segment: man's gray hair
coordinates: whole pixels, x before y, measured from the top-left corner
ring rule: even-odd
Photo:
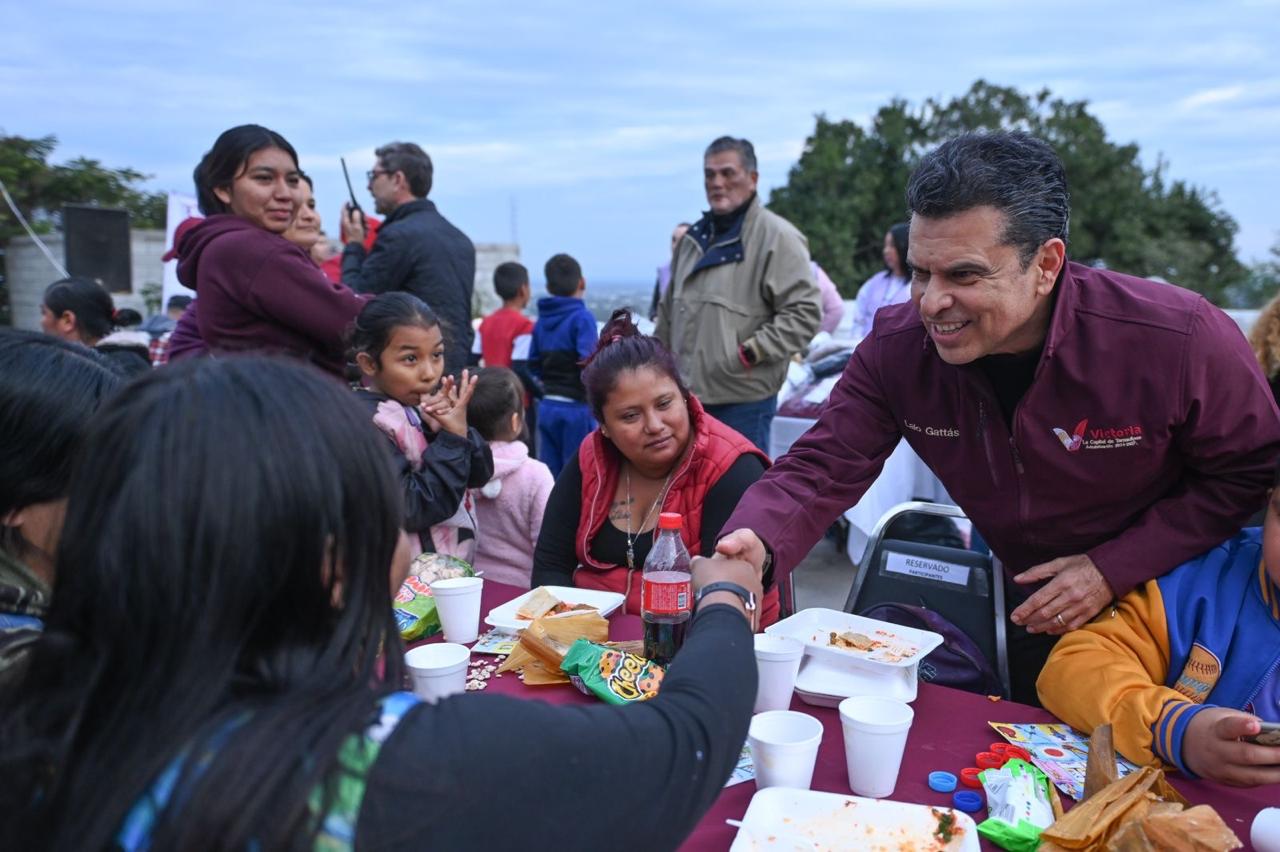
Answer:
[[[414,143],[393,142],[376,149],[375,154],[381,168],[390,173],[401,172],[405,175],[411,193],[418,198],[425,198],[431,190],[433,179],[433,167],[431,159],[421,147]]]
[[[982,206],[993,206],[1005,216],[1005,226],[1000,242],[1017,248],[1024,271],[1043,242],[1056,237],[1067,242],[1069,223],[1069,193],[1064,167],[1056,152],[1043,140],[1022,132],[967,133],[949,140],[925,156],[909,178],[906,201],[911,212],[927,218],[943,218]]]
[[[722,136],[713,141],[707,148],[704,154],[704,160],[714,155],[729,151],[736,151],[739,155],[740,160],[746,172],[753,173],[758,171],[756,155],[752,143],[744,138],[736,138],[728,136]]]

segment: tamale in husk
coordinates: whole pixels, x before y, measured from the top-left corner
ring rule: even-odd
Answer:
[[[1212,807],[1205,805],[1201,805],[1177,812],[1152,813],[1142,822],[1142,828],[1153,849],[1164,850],[1171,852],[1222,852],[1242,848],[1243,844]]]
[[[531,621],[529,626],[520,632],[517,645],[498,668],[499,673],[523,669],[524,684],[533,686],[569,683],[569,678],[559,669],[565,653],[578,638],[586,638],[594,642],[604,642],[608,637],[608,621],[594,609],[540,617]]]
[[[1186,809],[1187,801],[1168,782],[1162,770],[1149,766],[1109,784],[1078,805],[1042,832],[1040,852],[1066,852],[1070,850],[1106,850],[1110,852],[1152,852],[1157,849],[1178,852],[1220,852],[1240,848],[1239,841],[1214,810],[1206,805]]]
[[[1097,727],[1090,736],[1083,795],[1083,801],[1087,799],[1118,779],[1118,772],[1115,757],[1112,725],[1108,723]]]

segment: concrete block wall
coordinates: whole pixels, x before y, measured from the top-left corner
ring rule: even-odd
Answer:
[[[10,240],[6,248],[5,265],[13,326],[37,331],[40,327],[40,306],[44,291],[49,284],[61,277],[32,239],[24,235]],[[116,308],[129,307],[147,315],[141,288],[150,283],[159,284],[162,279],[162,256],[166,249],[164,232],[159,230],[132,230],[131,235],[131,262],[132,284],[131,291],[112,293]],[[54,257],[65,265],[65,248],[63,234],[40,235],[42,240]]]
[[[30,237],[22,236],[10,240],[5,256],[13,323],[15,327],[38,330],[40,326],[40,305],[45,288],[60,276]],[[117,308],[131,307],[146,315],[142,289],[149,284],[159,284],[163,279],[163,255],[166,250],[165,233],[159,230],[132,230],[131,235],[132,291],[112,294]],[[480,317],[499,307],[500,302],[493,290],[493,271],[501,262],[520,259],[519,246],[511,243],[478,243],[473,303],[473,310]],[[64,240],[61,234],[41,235],[42,240],[56,258],[64,262]]]
[[[508,261],[520,261],[519,245],[511,243],[476,243],[476,270],[473,294],[473,315],[482,317],[501,306],[501,301],[496,295],[493,285],[493,273],[497,266]]]

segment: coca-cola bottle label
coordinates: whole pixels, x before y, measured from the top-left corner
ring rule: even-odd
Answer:
[[[691,582],[689,580],[661,582],[642,578],[642,611],[660,615],[676,615],[690,611],[692,604]]]

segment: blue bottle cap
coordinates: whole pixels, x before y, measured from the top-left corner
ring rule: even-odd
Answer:
[[[951,773],[943,771],[934,771],[929,774],[928,779],[928,786],[936,792],[945,793],[955,790],[957,783],[957,779],[955,775]]]
[[[983,806],[983,802],[982,798],[978,793],[968,790],[956,792],[953,796],[953,803],[956,808],[969,813],[973,813],[979,811]]]

